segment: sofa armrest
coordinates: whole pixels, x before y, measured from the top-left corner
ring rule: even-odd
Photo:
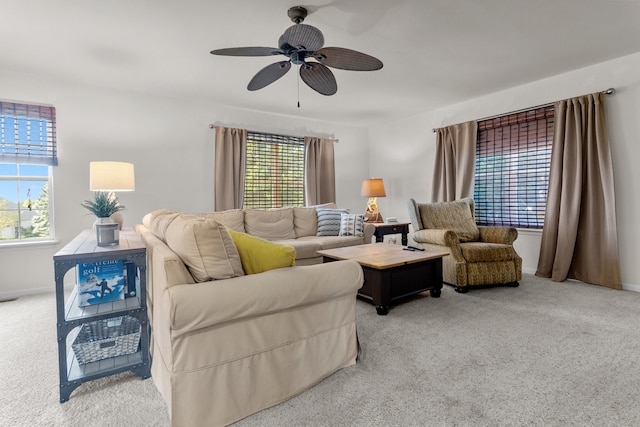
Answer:
[[[454,231],[441,229],[423,229],[415,232],[413,236],[414,241],[419,244],[436,245],[449,247],[451,256],[457,261],[462,261],[464,260],[460,246],[460,242],[458,236]]]
[[[439,245],[446,246],[450,246],[459,245],[459,241],[458,237],[456,233],[450,230],[438,229],[423,229],[415,232],[413,236],[414,241],[418,243],[423,243]]]
[[[351,295],[355,299],[357,291],[364,282],[362,269],[356,261],[338,261],[330,263],[277,269],[258,274],[248,275],[212,282],[206,282],[169,288],[163,302],[169,304],[161,310],[169,314],[169,320],[173,338],[204,328],[304,306]]]
[[[364,242],[369,244],[372,243],[372,238],[375,232],[375,227],[373,224],[365,222],[364,225]]]
[[[479,226],[480,236],[480,240],[484,242],[491,243],[505,244],[512,245],[517,238],[518,237],[518,233],[516,229],[511,227],[491,227]]]
[[[174,252],[163,242],[159,239],[144,225],[138,224],[133,228],[140,237],[147,249],[149,277],[149,292],[152,296],[155,291],[161,291],[172,286],[184,284],[193,284],[195,281],[180,257]]]

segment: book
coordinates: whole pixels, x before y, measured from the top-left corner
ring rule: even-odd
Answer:
[[[137,269],[136,265],[132,262],[125,262],[125,274],[126,278],[125,281],[126,285],[125,290],[125,298],[131,298],[137,296]]]
[[[113,260],[90,263],[77,264],[78,304],[80,307],[114,301],[123,300],[125,297],[124,293],[125,283],[125,269],[123,260]]]

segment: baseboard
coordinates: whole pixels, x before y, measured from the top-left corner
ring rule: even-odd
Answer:
[[[622,285],[624,290],[636,292],[640,292],[640,285],[632,284],[625,284],[623,283]]]
[[[640,292],[640,285],[634,284],[628,284],[622,283],[623,290],[636,292]],[[522,271],[523,273],[535,275],[536,270],[534,269],[529,269],[523,268]],[[568,280],[570,281],[574,279],[567,279]]]

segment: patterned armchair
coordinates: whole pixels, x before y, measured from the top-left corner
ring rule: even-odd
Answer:
[[[517,229],[507,227],[478,227],[475,222],[473,199],[466,198],[451,202],[427,203],[418,203],[413,199],[409,199],[408,206],[414,231],[413,238],[417,245],[427,250],[448,251],[450,255],[443,258],[443,278],[445,283],[454,286],[456,292],[465,293],[472,287],[485,287],[499,285],[517,287],[522,277],[522,260],[513,247],[513,243],[517,237]]]

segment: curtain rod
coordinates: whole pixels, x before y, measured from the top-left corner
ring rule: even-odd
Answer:
[[[520,113],[521,112],[543,108],[553,105],[556,102],[549,102],[551,103],[542,104],[537,106],[531,107],[526,108],[510,112],[477,119],[478,122],[498,118],[503,117],[508,115]],[[615,88],[610,88],[600,92],[606,95],[610,95],[615,94],[616,91]],[[441,128],[433,128],[432,131],[435,132]],[[445,127],[447,126],[442,126]]]
[[[339,143],[340,142],[339,139],[335,138],[324,138],[327,139],[334,141],[335,143]],[[218,126],[214,124],[210,124],[208,125],[209,129],[213,129]],[[269,133],[267,132],[257,131],[253,131],[251,132],[264,133]],[[300,137],[303,138],[304,138],[304,136]]]

